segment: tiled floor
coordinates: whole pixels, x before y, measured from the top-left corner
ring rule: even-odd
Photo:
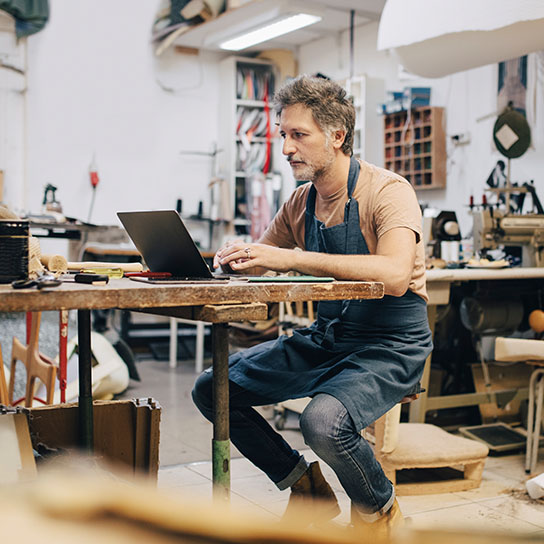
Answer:
[[[192,404],[190,393],[196,375],[191,361],[182,361],[175,370],[169,370],[167,362],[147,360],[137,363],[142,379],[141,383],[133,382],[124,397],[154,397],[162,405],[159,486],[195,499],[211,500],[211,424],[205,421]],[[399,502],[403,513],[415,527],[437,526],[457,529],[474,527],[478,529],[521,533],[534,535],[544,539],[544,500],[532,501],[525,491],[524,455],[518,454],[487,458],[482,485],[476,490],[446,494],[400,497]],[[232,448],[231,480],[233,505],[275,519],[281,516],[288,499],[288,492],[281,492],[257,469]],[[349,501],[332,470],[322,464],[323,472],[337,493],[342,510],[337,522],[349,523]],[[316,456],[305,447],[295,419],[288,421],[288,430],[282,431],[287,440],[295,447],[303,451],[308,460],[315,460]],[[544,451],[541,447],[537,473],[544,472]]]

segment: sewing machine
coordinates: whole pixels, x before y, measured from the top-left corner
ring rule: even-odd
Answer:
[[[544,214],[507,214],[501,210],[487,207],[472,211],[473,225],[474,251],[481,254],[491,249],[495,249],[501,246],[510,247],[519,247],[521,251],[521,266],[526,267],[539,267],[544,266]]]

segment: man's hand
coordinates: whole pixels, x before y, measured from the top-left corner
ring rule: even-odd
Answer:
[[[222,258],[222,255],[226,253],[229,248],[236,244],[244,244],[244,240],[237,240],[233,241],[228,241],[220,248],[218,250],[214,256],[213,264],[213,268],[217,269],[221,266],[222,271],[226,273],[233,273],[234,270],[228,260],[224,260],[224,262],[220,262]]]
[[[248,243],[238,239],[237,241],[229,242],[219,249],[214,257],[214,268],[221,266],[223,270],[231,268],[234,273],[238,272],[247,271],[256,267],[279,272],[286,272],[293,269],[293,260],[292,258],[293,250],[279,248],[265,244],[255,243]]]
[[[217,252],[214,258],[214,268],[228,266],[236,273],[243,272],[247,274],[261,274],[268,270],[283,272],[293,270],[303,274],[318,276],[331,276],[338,280],[375,281],[384,282],[385,294],[396,296],[402,296],[408,288],[413,273],[416,251],[416,235],[411,229],[399,227],[387,231],[378,241],[376,253],[371,255],[353,254],[330,254],[281,248],[260,243],[248,243],[240,240],[228,243]]]

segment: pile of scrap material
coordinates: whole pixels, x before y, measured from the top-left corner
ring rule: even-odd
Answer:
[[[212,19],[216,17],[225,10],[225,0],[172,0],[163,2],[156,15],[152,30],[152,40],[157,46],[155,52],[158,57],[171,46],[177,38],[195,26]]]

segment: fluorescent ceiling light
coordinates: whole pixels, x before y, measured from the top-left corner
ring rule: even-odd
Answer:
[[[303,13],[289,16],[275,22],[251,31],[232,39],[230,39],[219,44],[220,49],[238,51],[288,33],[318,22],[323,18],[319,16]]]

